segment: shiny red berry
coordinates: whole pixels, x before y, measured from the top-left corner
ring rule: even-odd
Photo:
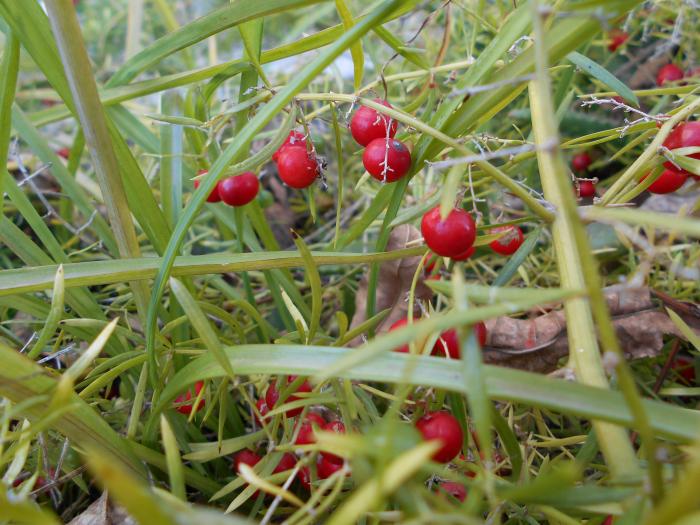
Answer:
[[[343,463],[341,459],[340,463],[330,460],[327,456],[321,455],[317,463],[317,472],[319,479],[326,479],[339,470],[343,467]]]
[[[449,329],[441,334],[434,345],[430,355],[448,356],[453,359],[459,359],[461,355],[460,347],[456,329]],[[479,322],[472,326],[480,346],[484,346],[486,342],[486,328],[484,322]]]
[[[440,207],[438,206],[425,213],[421,222],[421,231],[424,239],[429,248],[440,256],[451,257],[463,255],[474,243],[476,236],[476,225],[470,214],[461,209],[453,209],[443,221],[440,216]]]
[[[461,502],[465,501],[467,494],[467,489],[463,484],[455,482],[449,481],[444,481],[438,484],[438,490],[448,494]]]
[[[325,432],[331,432],[341,434],[345,433],[345,427],[343,423],[338,420],[334,420],[336,421],[331,421],[323,425],[322,430]],[[325,459],[326,461],[338,464],[342,464],[343,458],[328,452],[322,452],[320,453],[322,460]]]
[[[496,228],[491,230],[492,233],[505,232],[502,236],[488,244],[494,252],[505,256],[514,254],[522,244],[524,240],[523,234],[520,228],[514,225]]]
[[[659,72],[658,70],[656,81],[658,86],[663,86],[667,82],[674,82],[680,80],[684,78],[684,73],[681,68],[674,64],[667,64],[660,68]]]
[[[251,467],[255,465],[262,459],[259,455],[252,451],[248,449],[244,449],[234,455],[234,461],[233,466],[234,472],[238,472],[240,464],[245,464],[251,466]]]
[[[396,321],[390,326],[388,331],[391,331],[399,329],[407,325],[408,323],[408,319],[404,318]],[[405,353],[409,353],[409,347],[408,343],[398,347],[393,350],[394,352]]]
[[[609,51],[614,52],[628,40],[629,36],[626,32],[619,29],[613,29],[609,34],[610,40],[608,46]]]
[[[271,409],[274,408],[280,396],[279,392],[276,387],[276,383],[273,381],[268,388],[265,397],[267,406]],[[296,392],[312,392],[312,387],[306,380],[297,388]],[[297,407],[299,408],[290,409],[285,412],[288,417],[293,417],[298,415],[303,411],[303,407]],[[285,403],[289,403],[301,399],[299,397],[292,394],[286,399]],[[288,384],[294,381],[297,376],[287,376],[287,382]]]
[[[469,248],[463,253],[452,257],[450,258],[454,261],[463,261],[467,260],[474,254],[475,250],[474,246],[473,246]]]
[[[375,139],[380,139],[393,138],[397,130],[397,122],[373,109],[362,105],[355,113],[352,118],[350,124],[350,130],[353,137],[360,145],[366,146]],[[386,100],[378,99],[373,101],[392,109],[392,106]]]
[[[300,427],[295,444],[300,445],[305,445],[315,443],[314,427],[322,428],[326,423],[322,416],[314,412],[309,412]]]
[[[207,198],[207,202],[212,203],[220,202],[221,198],[219,194],[218,187],[220,183],[218,183],[211,192]],[[197,189],[200,185],[200,179],[196,179],[194,182],[194,188]],[[197,175],[204,175],[208,173],[207,170],[200,170]]]
[[[366,170],[376,179],[383,182],[395,182],[407,174],[411,166],[411,154],[407,147],[400,140],[379,138],[370,142],[365,149],[363,155],[363,163]]]
[[[314,154],[307,151],[306,147],[302,146],[293,146],[289,145],[281,150],[278,159],[277,164],[279,176],[285,184],[293,188],[300,189],[308,187],[315,181],[318,176],[320,171],[318,162]]]
[[[177,405],[176,410],[185,415],[190,415],[193,409],[193,400],[197,398],[204,386],[203,381],[196,381],[194,388],[194,393],[192,389],[190,389],[184,394],[183,394],[175,398],[175,404]],[[205,402],[203,396],[194,411],[196,412],[204,406]]]
[[[227,204],[236,207],[245,205],[252,201],[257,196],[259,189],[259,182],[257,176],[251,172],[245,172],[238,175],[230,176],[220,181],[217,186],[220,199]]]
[[[650,193],[659,194],[666,194],[674,192],[683,186],[688,177],[687,172],[678,170],[674,168],[666,168],[661,174],[648,188]],[[648,175],[641,179],[644,180]]]
[[[590,198],[596,196],[596,191],[595,184],[591,181],[585,180],[581,180],[583,181],[578,181],[578,196],[581,198]]]
[[[288,136],[283,143],[272,156],[272,160],[276,162],[278,161],[280,153],[284,149],[288,146],[301,146],[306,147],[306,143],[305,140],[306,136],[302,133],[297,131],[291,131]]]
[[[296,458],[293,454],[289,453],[285,453],[280,460],[276,467],[274,468],[273,473],[277,473],[287,471],[294,468],[297,462]]]
[[[592,163],[592,159],[588,153],[583,152],[577,154],[573,156],[572,161],[572,166],[573,170],[581,172],[586,171],[591,164]]]
[[[691,121],[678,124],[671,132],[662,145],[670,150],[689,147],[700,147],[700,121]],[[670,161],[665,161],[664,166],[669,169],[679,169]],[[690,158],[700,159],[700,153],[690,154]],[[697,178],[698,177],[685,170],[680,170]]]
[[[447,412],[440,411],[426,414],[416,422],[416,426],[425,440],[438,440],[440,443],[440,447],[433,456],[434,460],[441,463],[447,463],[456,457],[461,450],[463,441],[463,432],[456,418]]]
[[[70,154],[70,150],[67,146],[56,151],[57,154],[61,157],[67,160],[69,158]]]

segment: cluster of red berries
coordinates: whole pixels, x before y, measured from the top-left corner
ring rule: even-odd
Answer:
[[[350,123],[350,130],[353,137],[358,144],[365,147],[363,154],[363,164],[368,173],[377,180],[384,182],[395,182],[407,174],[411,166],[411,153],[405,144],[394,138],[398,129],[397,122],[372,108],[361,106],[354,114]],[[390,108],[393,108],[386,100],[374,99],[375,102]]]
[[[259,189],[259,182],[257,176],[251,172],[245,172],[240,174],[227,177],[219,181],[207,198],[207,202],[214,203],[222,201],[231,206],[237,207],[246,205],[253,200],[257,196]],[[195,189],[199,187],[200,183],[198,178],[194,183]],[[203,175],[207,174],[207,170],[201,170],[197,175]]]
[[[582,178],[576,179],[576,190],[579,198],[590,198],[594,197],[596,193],[596,189],[594,180]],[[574,171],[580,173],[586,172],[592,163],[592,159],[586,151],[573,156],[571,164]]]
[[[699,176],[679,167],[670,160],[668,160],[663,165],[665,169],[659,177],[650,185],[648,189],[651,193],[664,194],[671,193],[677,190],[683,186],[689,176],[694,178],[700,180]],[[700,146],[700,122],[696,121],[681,123],[674,128],[664,142],[663,146],[669,150]],[[690,155],[690,157],[696,159],[700,159],[700,153]]]

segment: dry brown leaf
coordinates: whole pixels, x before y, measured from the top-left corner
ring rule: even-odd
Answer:
[[[529,319],[515,319],[505,316],[486,321],[488,336],[483,360],[488,363],[536,372],[547,373],[556,369],[559,361],[569,354],[564,311],[558,310]],[[608,290],[606,296],[618,338],[623,349],[630,360],[656,356],[662,348],[664,335],[683,336],[667,314],[652,303],[651,292],[647,287],[638,289]],[[666,305],[675,310],[691,327],[700,328],[700,319],[695,319],[692,308],[688,307],[684,310],[677,304],[666,301]]]
[[[124,509],[114,504],[109,500],[107,492],[103,492],[100,498],[94,502],[83,512],[72,520],[68,525],[136,525],[136,521],[128,515]]]
[[[390,313],[377,327],[378,332],[386,331],[394,322],[407,317],[408,309],[408,296],[413,278],[420,261],[420,255],[381,263],[379,270],[375,312],[379,312],[390,308]],[[411,225],[405,224],[393,229],[389,238],[386,251],[392,251],[406,248],[409,243],[422,237],[420,231]],[[367,293],[369,269],[360,280],[355,302],[355,313],[352,320],[351,329],[366,320]],[[430,300],[433,295],[432,289],[425,285],[421,276],[416,287],[414,316],[418,317],[420,313],[418,302]],[[350,347],[361,343],[361,339],[357,338],[350,342]]]

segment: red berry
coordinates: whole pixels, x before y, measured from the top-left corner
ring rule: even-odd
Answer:
[[[438,486],[438,490],[446,493],[458,500],[464,502],[466,498],[467,494],[467,490],[465,486],[459,483],[450,481],[442,481]]]
[[[70,150],[67,146],[56,151],[57,154],[61,157],[65,159],[68,159],[70,155]]]
[[[674,371],[678,374],[690,384],[694,384],[696,379],[695,368],[695,362],[692,358],[682,355],[678,355],[673,361],[671,365]]]
[[[318,162],[314,154],[307,151],[306,147],[302,146],[292,146],[290,145],[282,149],[277,160],[278,173],[283,182],[292,188],[301,189],[308,187],[315,181],[320,172]]]
[[[440,218],[440,207],[438,206],[425,213],[421,222],[421,231],[425,241],[432,251],[442,256],[451,257],[463,255],[474,243],[476,236],[476,225],[470,214],[461,209],[452,209],[444,221]]]
[[[580,198],[590,198],[595,196],[596,192],[595,184],[591,181],[585,180],[581,180],[583,181],[578,181],[578,194]]]
[[[221,197],[218,190],[220,182],[214,187],[207,199],[207,202],[212,203],[221,202]],[[194,182],[194,188],[197,189],[200,185],[200,179],[196,179]],[[200,170],[197,175],[203,175],[208,173],[207,170]]]
[[[246,205],[250,202],[257,196],[259,189],[259,182],[257,176],[251,172],[245,172],[238,175],[230,176],[220,181],[217,186],[218,192],[220,197],[226,204],[237,207]]]
[[[679,80],[681,80],[684,76],[683,70],[675,64],[667,64],[660,68],[659,72],[658,70],[656,81],[658,86],[663,86],[667,82],[673,82]]]
[[[326,479],[339,470],[343,467],[342,459],[339,463],[333,461],[326,456],[321,455],[317,463],[317,472],[319,479]]]
[[[267,405],[270,409],[274,408],[279,398],[279,392],[276,388],[276,383],[273,381],[268,388],[265,397]],[[312,392],[312,387],[306,380],[297,388],[296,392]],[[300,407],[292,409],[286,411],[287,417],[293,417],[298,415],[303,411],[303,407]],[[287,403],[301,399],[294,395],[290,395],[284,403]],[[293,382],[297,376],[287,376],[287,384]]]
[[[392,331],[403,327],[408,324],[408,319],[404,318],[398,320],[391,325],[388,331]],[[394,352],[405,353],[409,353],[409,344],[405,344],[399,347],[398,347],[393,350]]]
[[[177,405],[176,410],[185,415],[190,415],[193,409],[193,399],[196,399],[205,385],[202,381],[196,381],[193,394],[192,388],[185,393],[175,398],[175,404]],[[194,409],[196,413],[199,410],[204,406],[205,402],[203,396],[198,404]]]
[[[627,41],[629,37],[628,33],[618,29],[614,29],[609,33],[610,41],[608,45],[608,49],[612,52],[614,52]]]
[[[234,462],[233,466],[234,472],[238,472],[240,464],[245,464],[251,466],[251,467],[255,465],[262,459],[259,455],[252,451],[248,449],[244,449],[234,455]]]
[[[591,164],[592,160],[589,154],[585,152],[583,152],[573,156],[572,161],[572,166],[573,170],[581,172],[586,171]]]
[[[441,445],[433,456],[434,460],[441,463],[447,463],[456,457],[461,450],[463,439],[463,432],[456,418],[447,412],[441,411],[426,414],[416,422],[416,426],[425,440],[438,440]]]
[[[612,515],[608,515],[603,522],[602,525],[613,525],[614,521],[614,517]]]
[[[376,139],[386,139],[388,133],[388,138],[393,138],[397,130],[397,122],[372,108],[361,106],[355,113],[351,120],[350,127],[351,133],[356,142],[363,146],[367,146],[371,142]],[[391,109],[392,107],[386,100],[378,99],[374,99],[374,101]]]
[[[409,171],[411,164],[411,154],[407,147],[400,141],[393,139],[378,138],[369,143],[365,149],[363,155],[363,163],[366,170],[376,179],[383,182],[393,182],[398,180],[404,176]]]
[[[291,131],[287,137],[284,142],[272,156],[273,161],[277,162],[280,154],[282,150],[289,146],[302,146],[306,147],[305,138],[306,138],[304,134],[300,132],[296,131]]]
[[[322,416],[314,412],[309,412],[300,427],[295,444],[300,445],[305,445],[315,443],[316,440],[314,434],[314,426],[321,428],[325,425],[325,421]]]
[[[268,406],[264,397],[260,397],[256,402],[256,407],[260,415],[260,419],[256,413],[255,418],[257,423],[262,426],[261,418],[264,418],[270,410]]]
[[[524,240],[523,234],[520,228],[514,225],[496,228],[490,231],[494,233],[499,232],[506,232],[505,234],[490,243],[489,246],[497,253],[505,256],[514,254],[522,244]]]
[[[674,192],[684,185],[688,177],[687,172],[678,170],[673,168],[667,168],[662,173],[648,188],[649,192],[656,194],[666,194]],[[643,180],[649,175],[647,175],[641,180]]]
[[[431,354],[432,355],[448,356],[453,359],[459,359],[461,355],[459,341],[457,335],[457,331],[454,329],[449,329],[441,334],[433,347]],[[486,328],[484,322],[478,322],[473,327],[479,345],[483,347],[486,342]]]
[[[277,473],[286,471],[292,469],[296,466],[297,461],[295,456],[290,453],[285,453],[282,457],[277,465],[273,471],[273,473]]]
[[[326,432],[332,432],[340,434],[345,433],[345,427],[343,423],[339,420],[335,420],[327,423],[323,425],[322,430]],[[320,452],[321,458],[333,463],[342,464],[343,458],[328,452]]]
[[[700,121],[683,122],[676,126],[671,132],[662,145],[670,150],[688,147],[696,147],[700,146]],[[665,161],[664,166],[669,169],[679,169],[670,161]],[[690,154],[690,158],[700,159],[700,153]],[[685,170],[680,170],[697,178],[698,177]]]
[[[424,267],[424,273],[427,275],[431,274],[434,270],[437,263],[437,257],[436,255],[432,255],[427,261]]]
[[[475,250],[473,246],[469,248],[463,253],[452,257],[450,258],[454,261],[463,261],[468,259],[474,254]]]

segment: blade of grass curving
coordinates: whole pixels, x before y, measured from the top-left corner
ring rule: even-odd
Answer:
[[[36,342],[26,355],[31,359],[34,359],[43,351],[45,346],[53,335],[64,313],[64,275],[63,266],[59,264],[54,280],[53,293],[50,310],[39,335]]]
[[[528,235],[523,243],[513,255],[508,260],[496,277],[493,282],[494,287],[506,286],[515,275],[520,267],[534,249],[537,244],[539,238],[542,230],[541,228],[537,228]]]
[[[566,57],[567,59],[590,76],[596,79],[621,96],[625,100],[633,102],[639,108],[639,100],[632,90],[610,72],[602,66],[581,53],[575,52],[571,52]]]
[[[161,415],[161,434],[165,453],[170,485],[170,492],[176,497],[183,501],[187,501],[182,465],[177,440],[165,415]]]
[[[344,349],[332,347],[292,345],[241,345],[224,349],[234,368],[240,375],[265,374],[289,374],[305,376],[319,376],[329,369],[340,370],[335,376],[344,379],[396,383],[404,380],[409,384],[435,387],[466,394],[466,387],[458,363],[442,358],[394,353],[392,349],[416,337],[417,331],[412,331],[408,337],[396,337],[398,330],[382,337],[381,352],[370,360],[350,367],[337,366],[362,349]],[[619,392],[554,378],[539,374],[489,365],[483,365],[488,398],[524,404],[589,419],[595,419],[628,426],[634,426],[633,417]],[[643,404],[650,416],[651,424],[658,436],[686,443],[693,442],[697,437],[697,430],[700,426],[700,413],[658,401],[644,400]],[[196,381],[225,376],[225,372],[212,356],[206,354],[191,362],[170,379],[154,411],[160,411],[181,392]],[[410,358],[419,361],[410,375],[404,374]],[[462,319],[454,316],[449,324],[456,327]],[[443,316],[442,326],[448,326],[444,321],[448,316]]]
[[[319,328],[322,309],[322,295],[323,293],[321,279],[316,265],[313,258],[312,254],[301,237],[293,231],[294,241],[304,261],[304,266],[306,274],[311,290],[312,304],[309,328],[307,335],[307,342],[311,343]]]
[[[13,494],[9,494],[4,486],[0,488],[0,515],[11,523],[33,525],[37,524],[48,525],[58,525],[63,522],[53,512],[48,509],[42,509],[36,502],[29,498],[22,499]]]
[[[362,86],[362,81],[364,70],[364,55],[361,41],[358,41],[350,47],[351,56],[353,60],[354,74],[353,78],[354,82],[353,84],[356,91]],[[343,26],[346,31],[350,29],[354,24],[354,19],[350,10],[344,0],[335,0],[336,9],[341,19]]]
[[[186,233],[196,214],[231,161],[239,155],[244,144],[246,144],[291,101],[293,97],[336,57],[386,16],[390,11],[398,6],[398,0],[388,0],[383,3],[362,21],[356,25],[299,72],[288,85],[279,91],[255,116],[241,131],[212,166],[209,174],[191,200],[174,230],[163,258],[163,262],[155,279],[145,327],[146,333],[146,350],[149,356],[149,375],[152,387],[159,388],[157,361],[154,345],[157,308],[175,258]]]
[[[54,36],[63,62],[78,116],[95,168],[121,257],[139,257],[140,251],[120,174],[119,165],[113,148],[105,114],[99,98],[88,55],[82,39],[80,27],[75,11],[70,0],[47,0],[46,4]],[[135,282],[130,284],[137,306],[138,313],[145,321],[147,304],[147,289],[144,283]]]
[[[0,77],[2,81],[0,85],[0,166],[2,166],[2,171],[6,171],[11,131],[11,109],[15,96],[19,67],[19,60],[20,50],[19,41],[10,28],[6,33],[2,60],[0,63]],[[4,177],[0,176],[0,195],[4,195]],[[3,210],[4,199],[0,199],[0,215]]]

